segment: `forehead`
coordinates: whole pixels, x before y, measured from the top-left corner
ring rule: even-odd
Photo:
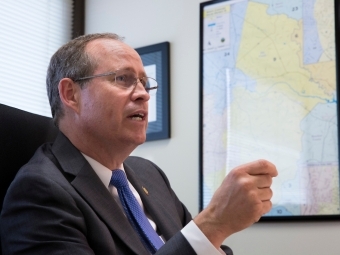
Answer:
[[[98,39],[88,43],[85,49],[88,54],[94,59],[97,65],[96,70],[100,71],[101,70],[105,72],[108,71],[114,71],[120,69],[133,69],[136,73],[144,72],[144,68],[140,57],[136,51],[132,48],[126,44],[120,41],[111,39]]]

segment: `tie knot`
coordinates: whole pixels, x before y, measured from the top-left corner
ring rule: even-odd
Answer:
[[[125,174],[123,170],[119,169],[116,169],[112,171],[112,176],[110,182],[110,184],[116,187],[116,188],[120,188],[128,186],[128,182]]]

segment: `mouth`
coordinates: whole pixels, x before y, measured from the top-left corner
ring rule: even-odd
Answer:
[[[133,120],[140,121],[145,120],[145,114],[143,113],[138,113],[134,114],[130,116],[128,117]]]

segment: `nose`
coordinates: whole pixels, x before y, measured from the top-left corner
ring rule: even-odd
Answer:
[[[145,88],[143,84],[144,80],[143,79],[145,78],[137,78],[136,81],[137,84],[136,85],[137,87],[139,82],[145,90]]]

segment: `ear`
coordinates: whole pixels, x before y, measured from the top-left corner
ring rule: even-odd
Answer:
[[[63,78],[59,83],[58,87],[60,99],[64,105],[64,107],[74,111],[74,112],[79,113],[80,105],[80,100],[81,96],[80,95],[81,89],[79,85],[69,78]]]

